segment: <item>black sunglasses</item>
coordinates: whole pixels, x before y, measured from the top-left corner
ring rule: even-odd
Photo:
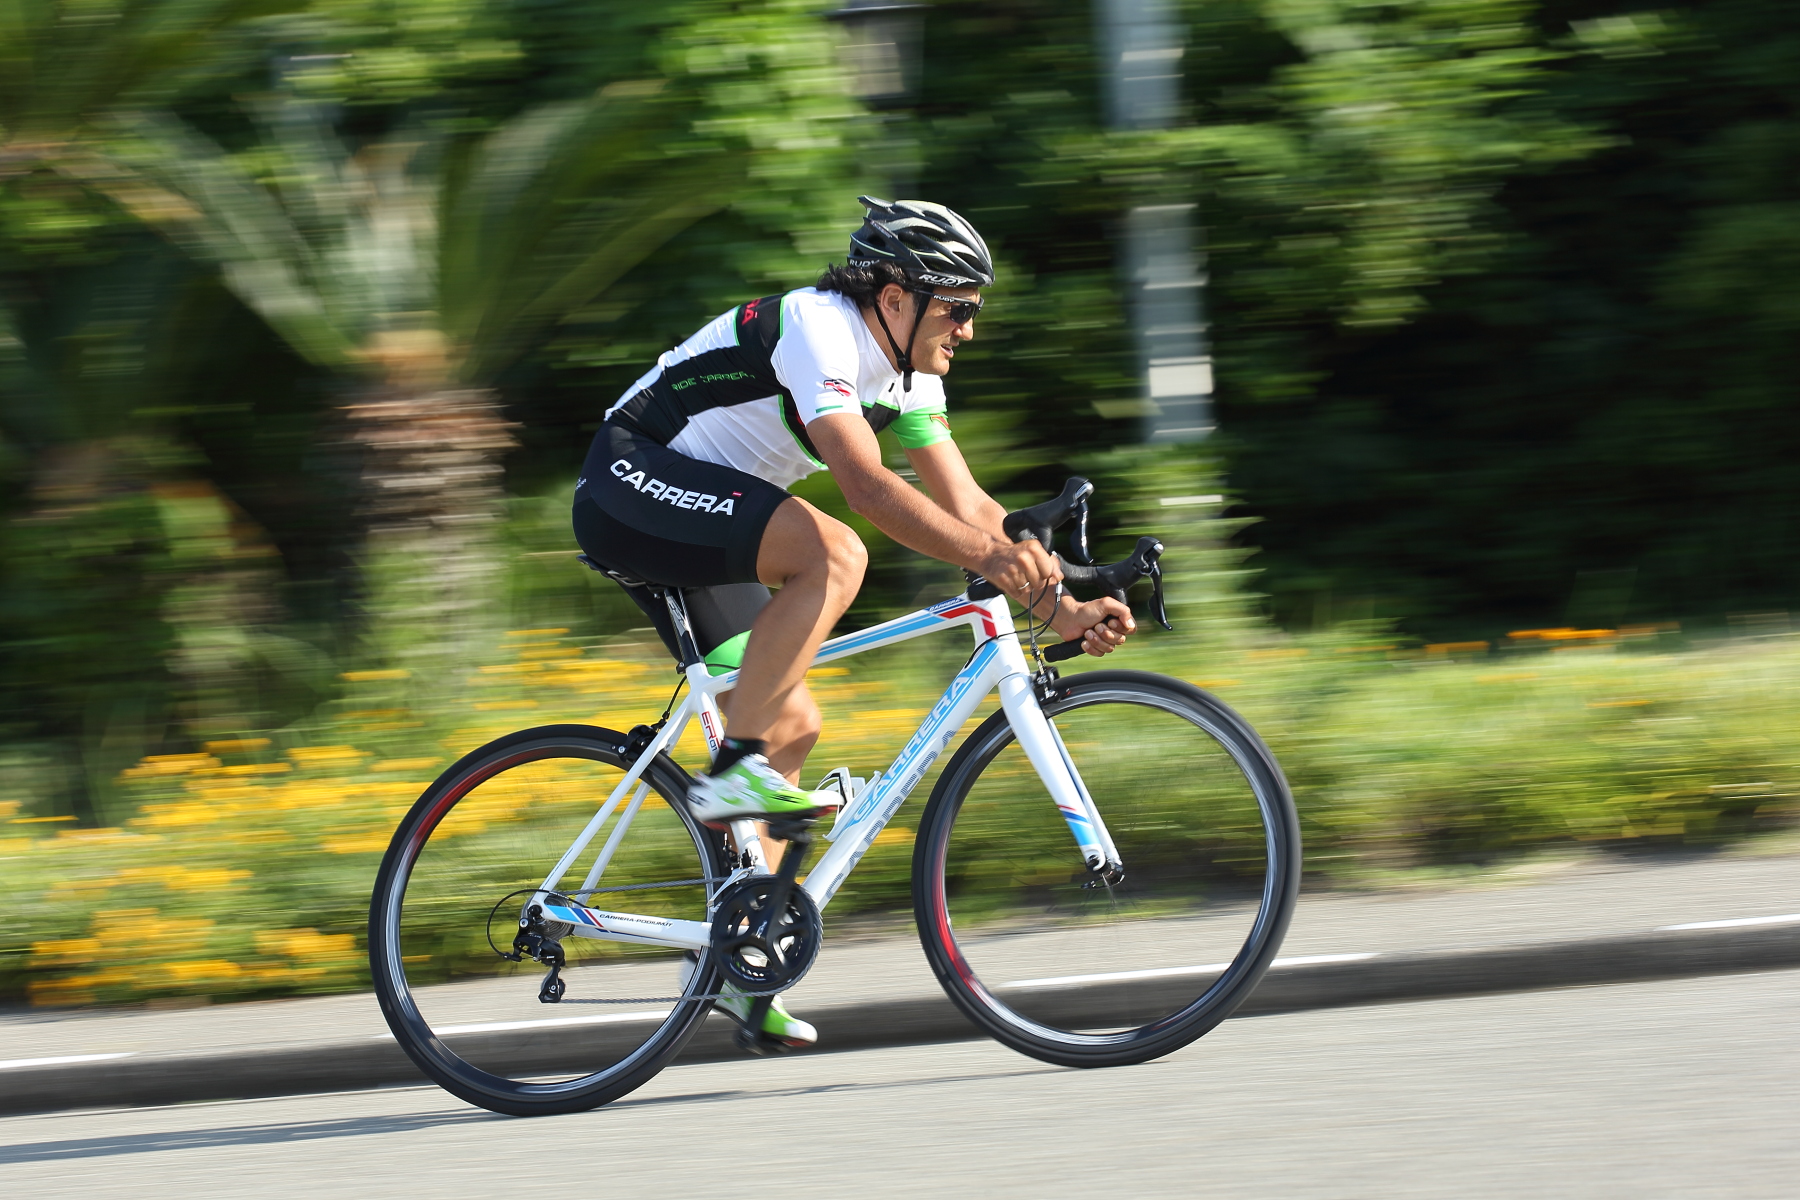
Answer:
[[[949,307],[948,315],[954,324],[959,325],[968,323],[982,310],[984,299],[979,297],[972,300],[936,294],[928,289],[909,289],[915,294],[946,303]]]

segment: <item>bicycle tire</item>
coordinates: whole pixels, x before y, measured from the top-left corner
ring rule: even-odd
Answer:
[[[374,989],[390,1029],[404,1051],[427,1077],[463,1100],[496,1112],[526,1117],[588,1110],[635,1090],[669,1064],[700,1027],[713,1002],[687,998],[717,992],[717,970],[704,960],[669,978],[667,966],[680,966],[676,952],[661,952],[663,960],[621,965],[680,995],[659,1022],[652,1011],[635,1021],[648,1027],[640,1042],[632,1013],[569,1017],[567,1008],[532,1009],[543,968],[526,960],[513,979],[447,983],[441,994],[408,977],[409,967],[419,959],[420,920],[438,920],[428,936],[469,945],[466,918],[499,900],[491,937],[505,947],[517,928],[517,903],[509,910],[501,896],[507,883],[523,877],[539,883],[554,859],[502,867],[468,847],[485,836],[503,852],[521,836],[519,829],[562,803],[577,830],[608,793],[588,794],[588,774],[596,791],[628,767],[624,735],[597,726],[553,725],[518,731],[472,751],[444,772],[416,801],[396,830],[377,877],[370,910],[369,950]],[[653,830],[641,811],[631,830],[661,837],[661,852],[687,862],[681,832],[704,879],[722,879],[727,872],[722,836],[692,821],[684,802],[690,777],[666,755],[656,757],[642,776],[661,800]],[[453,849],[485,871],[513,871],[493,883],[473,882],[449,933],[443,932],[422,860],[431,850],[436,834],[448,863]],[[490,1004],[497,996],[528,1020],[456,1023],[436,1015],[466,1010],[473,998]],[[497,825],[479,810],[455,827],[458,808],[490,795],[529,811]],[[635,948],[566,937],[565,944],[596,955],[619,955]],[[572,966],[562,979],[584,985],[589,972]],[[582,1065],[583,1056],[610,1059],[594,1070]],[[679,889],[699,896],[702,907],[709,885]],[[575,793],[541,798],[545,787]],[[408,919],[408,893],[414,893],[417,913]],[[444,872],[453,892],[459,867]],[[536,792],[519,781],[545,780]],[[572,1073],[570,1078],[545,1081],[542,1076]],[[455,1045],[473,1040],[480,1052]]]
[[[1217,1026],[1250,995],[1278,951],[1296,903],[1301,862],[1299,825],[1291,794],[1274,757],[1245,721],[1217,698],[1181,680],[1142,672],[1101,670],[1064,677],[1043,707],[1078,764],[1120,749],[1127,778],[1161,780],[1166,786],[1147,799],[1082,769],[1102,818],[1118,839],[1126,874],[1117,890],[1108,887],[1101,921],[1085,923],[1059,909],[1059,897],[1100,895],[1060,815],[1020,752],[1004,711],[996,712],[965,739],[935,785],[914,844],[913,871],[914,914],[928,962],[950,999],[981,1030],[1021,1053],[1063,1066],[1098,1067],[1140,1063],[1184,1047]],[[1206,832],[1156,836],[1156,821],[1131,822],[1133,807],[1186,806],[1192,819],[1202,785],[1212,809],[1228,801],[1241,821],[1252,805],[1261,826],[1261,879],[1240,883],[1243,901],[1182,910],[1178,900],[1204,874],[1230,875],[1205,858]],[[1011,965],[1043,948],[1038,943],[1077,947],[1053,978],[1006,982]],[[1132,946],[1158,947],[1173,941],[1173,966],[1108,970]],[[1209,938],[1230,952],[1226,961],[1197,966],[1180,958],[1186,942]],[[1045,826],[1027,865],[1009,866],[1006,858],[1028,820]],[[1133,861],[1160,857],[1161,865],[1123,908],[1118,897],[1132,882]],[[1182,750],[1184,774],[1156,774],[1151,744]],[[1066,847],[1067,883],[1042,866],[1053,834]],[[1249,880],[1255,836],[1239,831],[1236,879]],[[1126,929],[1105,923],[1106,915],[1142,918]],[[1063,726],[1101,731],[1086,744]],[[1244,795],[1231,793],[1233,772],[1242,777]],[[1010,767],[996,768],[996,760],[1011,746]],[[1186,767],[1189,730],[1193,738],[1192,769]],[[995,916],[998,909],[1013,917],[1011,927]]]

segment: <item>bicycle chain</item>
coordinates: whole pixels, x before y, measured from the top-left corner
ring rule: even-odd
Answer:
[[[558,1004],[599,1004],[680,1003],[688,1000],[699,1001],[744,998],[754,999],[778,995],[787,989],[744,991],[729,993],[715,993],[676,997],[636,997],[612,999],[573,998],[565,995]]]

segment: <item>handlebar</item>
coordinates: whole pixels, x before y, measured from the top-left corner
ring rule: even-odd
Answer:
[[[1053,547],[1053,533],[1073,517],[1077,524],[1070,544],[1075,564],[1084,565],[1091,563],[1087,530],[1087,501],[1094,491],[1094,485],[1083,477],[1070,477],[1060,495],[1052,500],[1007,514],[1003,520],[1003,530],[1015,543],[1033,537],[1049,552]]]
[[[1153,580],[1152,616],[1167,631],[1174,628],[1167,618],[1160,562],[1164,547],[1159,538],[1142,536],[1130,556],[1112,564],[1092,565],[1087,536],[1088,499],[1095,489],[1090,481],[1080,477],[1071,477],[1058,498],[1007,514],[1002,528],[1015,542],[1035,538],[1049,551],[1055,530],[1073,520],[1076,525],[1070,548],[1075,561],[1057,554],[1065,584],[1098,588],[1122,603],[1127,603],[1126,590],[1145,577]],[[1081,640],[1056,644],[1043,653],[1045,661],[1062,661],[1084,653]],[[999,594],[986,580],[976,579],[968,591],[972,600]]]

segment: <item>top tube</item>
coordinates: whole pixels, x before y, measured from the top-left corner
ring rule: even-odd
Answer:
[[[811,663],[815,666],[901,642],[961,624],[972,627],[979,642],[1013,633],[1010,619],[991,608],[993,601],[973,601],[964,596],[958,596],[855,633],[832,639],[822,644]],[[736,685],[738,671],[707,677],[709,691],[722,691]]]

